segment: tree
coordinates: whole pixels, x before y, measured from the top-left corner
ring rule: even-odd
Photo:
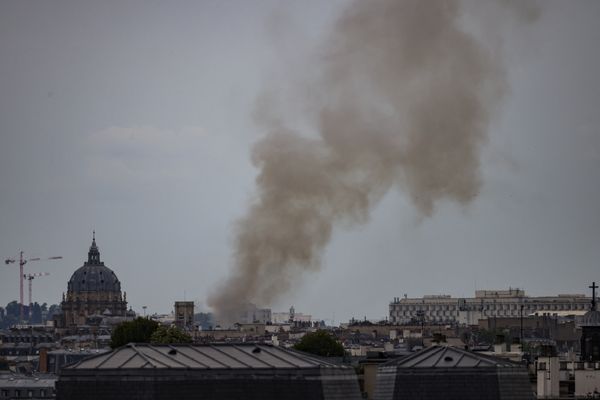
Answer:
[[[506,336],[504,331],[500,329],[496,329],[490,330],[482,329],[477,331],[476,335],[477,343],[490,345],[495,344],[499,338],[504,337],[504,341],[506,340]]]
[[[50,306],[49,305],[47,317],[47,320],[52,320],[55,314],[61,312],[61,306],[56,304],[54,304]]]
[[[468,331],[465,331],[460,334],[460,338],[463,343],[463,344],[468,345],[471,343],[472,335],[472,333]]]
[[[4,329],[9,328],[13,325],[18,323],[18,317],[15,317],[11,315],[6,315],[2,321],[0,321],[0,328]]]
[[[136,320],[124,322],[116,326],[111,335],[111,348],[116,348],[132,342],[135,343],[149,343],[152,335],[157,329],[159,325],[158,322],[145,318],[139,317],[135,319]]]
[[[180,329],[174,326],[169,327],[165,326],[159,326],[154,332],[151,336],[150,342],[154,344],[171,344],[192,343],[192,337]]]
[[[324,330],[318,330],[315,332],[306,334],[302,338],[294,347],[297,350],[302,351],[320,356],[333,357],[339,357],[344,356],[345,352],[343,346],[331,334]]]
[[[31,317],[29,322],[33,324],[38,324],[42,323],[42,310],[40,306],[36,301],[32,306],[30,311]]]
[[[8,303],[6,307],[6,312],[7,316],[14,316],[15,318],[19,318],[20,314],[20,309],[19,304],[17,301],[13,301],[9,303]]]
[[[5,329],[3,328],[8,328],[13,325],[19,323],[19,306],[16,300],[8,303],[4,311],[4,318],[0,318],[0,328]]]

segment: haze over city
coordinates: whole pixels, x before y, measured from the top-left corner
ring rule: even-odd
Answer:
[[[94,230],[103,261],[117,273],[130,305],[138,312],[170,312],[174,300],[195,300],[201,309],[209,310],[208,298],[220,289],[234,268],[238,225],[260,193],[254,181],[261,170],[252,163],[253,146],[270,132],[263,120],[265,100],[291,128],[314,135],[309,121],[311,85],[323,66],[319,61],[351,1],[265,2],[179,2],[177,7],[167,3],[129,2],[3,2],[0,6],[0,238],[0,256],[15,257],[21,249],[29,257],[63,256],[63,260],[27,264],[27,271],[51,273],[34,283],[34,302],[59,303],[69,277],[86,259]],[[291,276],[289,286],[260,306],[286,311],[291,304],[319,319],[384,318],[391,298],[405,295],[444,294],[471,296],[475,289],[523,288],[530,294],[584,293],[598,271],[600,228],[600,113],[599,2],[547,2],[528,10],[466,2],[458,23],[496,63],[501,88],[476,148],[474,193],[436,197],[431,209],[416,201],[410,185],[390,185],[358,221],[334,220],[331,241],[323,246],[319,266]],[[19,298],[18,268],[14,264],[0,266],[0,305]]]

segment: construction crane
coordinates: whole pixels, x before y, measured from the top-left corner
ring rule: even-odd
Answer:
[[[41,272],[43,273],[38,273],[28,274],[24,275],[24,279],[28,280],[29,298],[29,318],[31,318],[32,308],[33,303],[32,300],[32,283],[33,279],[38,278],[36,277],[47,276],[51,274],[47,272]]]
[[[20,322],[24,321],[23,309],[24,297],[24,283],[23,285],[24,277],[24,267],[28,262],[37,261],[43,260],[39,257],[26,259],[24,256],[24,252],[20,250],[19,258],[8,258],[4,260],[6,265],[14,263],[19,262],[20,269],[19,274],[20,298],[19,310],[20,314]],[[45,260],[55,260],[62,259],[62,256],[54,256],[43,259]]]

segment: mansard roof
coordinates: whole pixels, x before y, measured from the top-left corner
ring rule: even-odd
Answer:
[[[111,352],[86,359],[65,368],[79,370],[146,369],[199,369],[203,370],[226,369],[308,369],[324,367],[333,368],[337,366],[306,354],[270,345],[258,344],[241,344],[237,345],[227,344],[199,345],[158,345],[130,343]]]
[[[488,356],[454,347],[448,346],[433,346],[401,359],[391,361],[383,365],[393,365],[399,368],[496,368],[513,368],[519,365],[512,362],[499,358]]]

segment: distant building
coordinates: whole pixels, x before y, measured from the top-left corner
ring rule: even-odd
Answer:
[[[520,289],[510,289],[508,290],[477,290],[474,298],[454,298],[449,295],[427,295],[421,298],[395,298],[389,305],[390,322],[394,324],[403,324],[419,322],[430,323],[454,323],[470,325],[476,325],[479,319],[485,319],[493,317],[518,317],[538,313],[538,315],[558,313],[565,311],[574,311],[589,310],[591,301],[584,294],[561,294],[557,296],[535,297],[526,296],[524,291]]]
[[[546,354],[538,357],[535,363],[537,379],[537,398],[564,398],[568,397],[575,398],[600,398],[600,312],[596,310],[595,292],[592,302],[592,309],[585,314],[580,324],[581,332],[581,348],[580,357],[578,361],[570,357],[559,357],[551,346],[547,346],[551,351],[546,350]],[[565,387],[569,393],[564,392]]]
[[[179,327],[183,329],[189,330],[193,330],[194,326],[194,301],[176,301],[174,306],[175,320],[175,324]]]
[[[0,399],[4,400],[15,399],[55,399],[55,392],[54,388],[56,380],[56,376],[51,375],[33,376],[27,376],[19,374],[0,374]]]
[[[166,314],[156,314],[156,313],[150,316],[149,315],[149,319],[153,320],[161,324],[162,325],[167,325],[167,326],[175,323],[175,317],[174,313]]]
[[[271,322],[276,324],[280,324],[296,322],[304,322],[309,323],[313,320],[311,315],[296,312],[293,306],[289,308],[289,312],[273,312]]]
[[[272,316],[271,309],[262,309],[251,303],[247,303],[238,310],[236,319],[234,323],[242,324],[263,323],[263,324],[271,322]]]
[[[597,310],[595,295],[595,282],[593,283],[594,291],[591,306],[591,310],[585,314],[580,325],[582,330],[581,341],[581,361],[596,363],[600,362],[600,311]],[[600,390],[600,379],[598,379],[597,385]]]
[[[31,346],[35,346],[41,343],[49,343],[54,342],[56,338],[53,332],[47,329],[39,327],[30,327],[26,329],[14,329],[0,330],[0,344],[16,344],[25,343]]]
[[[73,351],[64,349],[59,349],[46,352],[44,357],[40,357],[39,366],[39,371],[45,373],[50,373],[58,375],[62,367],[92,356],[109,351],[108,349],[98,349],[94,350],[88,349],[82,349]]]
[[[86,319],[91,316],[127,317],[127,309],[126,295],[121,293],[121,284],[114,272],[101,261],[99,251],[94,236],[88,254],[88,259],[83,266],[75,271],[68,282],[67,294],[63,296],[61,307],[62,313],[57,320],[60,328],[69,328],[86,324]]]
[[[214,314],[209,312],[201,312],[194,315],[194,320],[195,322],[201,330],[211,330],[216,326]]]

